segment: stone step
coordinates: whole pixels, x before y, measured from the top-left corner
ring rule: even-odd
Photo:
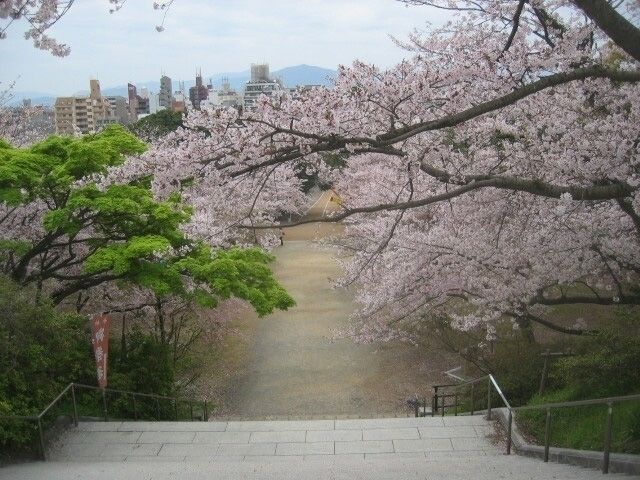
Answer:
[[[202,462],[187,462],[161,461],[64,463],[60,462],[38,463],[22,466],[14,466],[0,470],[0,477],[15,480],[40,480],[58,478],[73,478],[77,480],[110,480],[116,478],[122,480],[137,480],[142,478],[157,480],[178,480],[182,479],[201,480],[214,478],[218,480],[266,480],[270,479],[323,480],[330,478],[334,480],[380,480],[385,479],[446,480],[493,480],[499,478],[514,480],[549,479],[574,480],[599,480],[603,478],[600,472],[576,467],[542,462],[527,458],[514,456],[504,457],[500,461],[471,458],[467,461],[449,461],[429,462],[405,458],[392,459],[388,458],[368,461],[332,458],[330,462],[323,458],[304,461],[285,459],[278,461],[254,458],[248,461]],[[611,474],[606,477],[611,480],[631,479],[629,476]]]
[[[178,479],[183,478],[294,478],[298,479],[333,478],[407,478],[434,479],[446,476],[447,480],[462,478],[559,479],[581,479],[602,478],[598,471],[563,465],[547,464],[535,459],[504,454],[504,446],[497,442],[493,425],[480,416],[443,417],[265,421],[159,422],[82,422],[66,431],[48,451],[49,462],[23,465],[0,470],[0,478],[9,471],[16,479],[65,478],[85,479],[128,478]]]

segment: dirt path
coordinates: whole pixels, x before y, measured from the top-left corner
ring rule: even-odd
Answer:
[[[340,276],[341,271],[334,257],[340,254],[337,250],[321,248],[311,240],[329,234],[341,233],[342,225],[310,224],[286,230],[284,246],[275,249],[276,262],[273,267],[277,277],[297,301],[297,306],[285,312],[277,312],[257,322],[253,341],[247,345],[247,367],[232,379],[233,387],[223,409],[225,415],[246,418],[283,417],[316,417],[320,415],[365,416],[388,414],[402,415],[408,412],[404,401],[413,394],[428,395],[430,390],[427,378],[439,377],[444,365],[437,358],[427,363],[416,347],[405,344],[359,345],[348,339],[331,340],[332,332],[345,326],[354,307],[351,292],[332,288],[331,280]],[[315,203],[309,212],[312,217],[320,216],[337,207],[336,201],[331,201],[332,194],[326,191]]]

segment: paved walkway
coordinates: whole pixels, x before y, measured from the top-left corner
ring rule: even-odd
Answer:
[[[452,365],[442,356],[432,355],[428,360],[416,346],[398,342],[363,345],[346,338],[333,340],[334,331],[345,328],[355,307],[352,292],[333,288],[332,281],[340,277],[343,273],[335,258],[342,254],[338,249],[323,248],[313,242],[314,238],[340,233],[341,225],[309,224],[286,231],[284,245],[275,249],[276,260],[273,265],[275,275],[297,302],[296,307],[270,315],[259,322],[249,352],[248,365],[243,375],[236,379],[234,398],[226,402],[225,416],[243,418],[318,418],[324,416],[388,416],[407,415],[406,399],[416,394],[426,398],[431,394],[430,383],[441,379],[441,372]],[[325,192],[315,203],[307,215],[318,218],[338,205],[330,201],[331,193]]]
[[[548,479],[583,480],[602,479],[600,471],[550,463],[523,457],[502,455],[503,447],[494,445],[487,437],[494,428],[480,416],[470,417],[359,419],[296,421],[194,422],[111,422],[81,423],[79,427],[68,430],[54,450],[50,451],[48,463],[39,462],[0,469],[0,477],[14,480],[68,478],[79,480],[144,479],[352,479],[491,480],[500,478],[513,480]],[[610,479],[632,478],[609,474]]]

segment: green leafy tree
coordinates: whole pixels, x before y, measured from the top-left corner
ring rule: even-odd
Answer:
[[[174,112],[170,110],[161,110],[156,113],[151,114],[141,119],[129,126],[129,130],[137,136],[149,140],[161,137],[183,126],[183,116],[182,112]]]
[[[0,146],[0,257],[4,273],[21,285],[35,284],[37,291],[49,293],[55,305],[74,295],[78,309],[87,301],[81,294],[91,288],[110,282],[134,284],[148,289],[161,298],[171,295],[185,296],[207,306],[214,306],[219,299],[235,296],[248,300],[261,316],[277,308],[288,308],[294,301],[274,279],[268,265],[272,258],[258,249],[214,250],[201,242],[188,238],[180,227],[190,219],[191,210],[176,193],[163,201],[156,200],[146,182],[102,185],[98,182],[110,167],[122,165],[127,155],[143,153],[146,146],[122,127],[113,125],[99,133],[78,138],[54,136],[29,148],[14,148],[5,143]]]

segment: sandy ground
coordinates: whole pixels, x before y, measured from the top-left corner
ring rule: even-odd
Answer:
[[[259,319],[245,313],[236,321],[241,337],[227,339],[214,362],[222,368],[216,381],[203,380],[208,387],[218,389],[217,397],[222,404],[218,415],[240,418],[302,418],[328,416],[406,415],[410,412],[405,403],[407,398],[415,394],[428,397],[431,393],[431,384],[443,381],[442,371],[454,365],[455,361],[432,352],[428,355],[414,346],[401,343],[362,345],[347,339],[333,339],[333,332],[347,325],[349,316],[355,307],[351,292],[333,288],[331,281],[342,274],[336,259],[341,253],[334,249],[321,247],[312,241],[327,235],[340,234],[343,225],[314,223],[286,229],[283,246],[273,251],[276,258],[273,267],[276,276],[298,303],[294,308]],[[315,202],[307,214],[313,218],[339,208],[336,195],[326,191]],[[229,362],[225,363],[225,350],[229,356]]]

